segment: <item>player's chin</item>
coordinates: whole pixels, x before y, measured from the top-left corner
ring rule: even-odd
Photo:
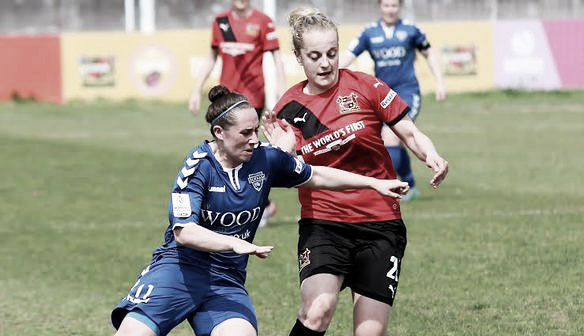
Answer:
[[[240,157],[240,159],[244,162],[246,162],[250,160],[253,154],[253,150],[248,150],[250,151],[243,151]]]

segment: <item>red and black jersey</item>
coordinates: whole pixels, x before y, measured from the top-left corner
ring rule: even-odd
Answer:
[[[394,125],[410,110],[407,104],[385,83],[368,74],[346,70],[340,70],[338,83],[331,89],[318,95],[307,95],[302,92],[308,81],[301,82],[288,90],[275,107],[278,118],[285,119],[292,125],[296,135],[296,152],[302,155],[306,163],[313,165],[329,166],[359,174],[384,179],[395,179],[396,175],[389,155],[380,136],[383,123]],[[401,218],[399,201],[392,198],[382,196],[373,190],[369,189],[335,191],[305,188],[300,187],[301,218],[310,218],[357,223],[362,222],[381,221]]]
[[[231,10],[217,15],[212,26],[212,41],[211,46],[216,49],[222,60],[222,68],[220,82],[228,88],[245,96],[255,108],[263,108],[265,99],[263,73],[262,68],[263,52],[279,49],[279,45],[274,23],[268,16],[257,10],[253,9],[251,14],[246,18],[238,18]]]

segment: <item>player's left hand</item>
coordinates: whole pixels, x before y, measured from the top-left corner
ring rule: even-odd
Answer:
[[[448,173],[449,165],[448,161],[437,155],[432,156],[430,155],[426,157],[426,162],[427,166],[433,170],[435,174],[430,180],[430,185],[435,189],[439,187],[439,186],[446,177]]]
[[[296,139],[291,125],[285,120],[281,120],[277,119],[276,114],[273,112],[266,112],[262,118],[262,127],[261,125],[262,132],[268,141],[273,145],[289,153],[293,153],[296,142]]]

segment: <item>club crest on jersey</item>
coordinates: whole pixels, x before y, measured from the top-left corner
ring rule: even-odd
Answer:
[[[298,258],[299,264],[299,272],[311,263],[310,259],[310,255],[311,251],[307,248],[303,252],[299,254],[299,260]]]
[[[248,23],[246,26],[246,34],[250,36],[254,37],[258,36],[260,30],[260,26],[258,24],[254,23]]]
[[[357,98],[358,96],[353,92],[351,92],[351,94],[347,96],[338,96],[337,100],[336,101],[339,105],[340,113],[343,114],[351,112],[355,112],[360,111],[360,108],[357,102]]]
[[[262,189],[263,183],[265,179],[265,175],[262,171],[248,175],[248,181],[258,192]]]
[[[407,37],[407,35],[408,35],[406,31],[398,30],[397,32],[396,30],[395,36],[396,36],[398,40],[403,42]]]

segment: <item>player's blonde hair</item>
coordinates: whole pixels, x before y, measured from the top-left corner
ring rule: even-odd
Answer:
[[[303,46],[303,37],[304,33],[314,28],[326,30],[327,29],[333,29],[338,35],[338,31],[336,23],[326,15],[315,8],[307,7],[300,7],[291,11],[288,17],[288,21],[291,28],[294,51],[297,55]]]

